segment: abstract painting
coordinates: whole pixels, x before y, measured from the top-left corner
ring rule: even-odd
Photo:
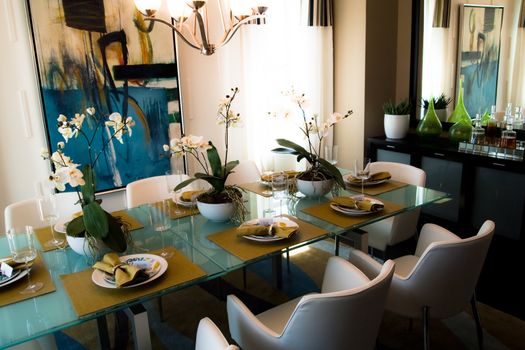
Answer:
[[[457,92],[459,89],[459,83],[461,78],[463,81],[465,106],[472,119],[478,113],[482,114],[491,110],[491,106],[496,104],[496,99],[500,54],[501,34],[503,15],[503,7],[471,5],[461,5],[459,31]]]
[[[131,116],[136,123],[132,136],[122,144],[114,140],[108,143],[111,134],[108,128],[81,127],[93,138],[94,153],[104,150],[95,165],[97,191],[105,191],[124,187],[129,183],[138,179],[164,174],[170,167],[170,160],[162,154],[162,145],[169,142],[170,124],[181,125],[180,100],[175,44],[171,31],[151,26],[135,8],[132,0],[27,0],[28,15],[30,20],[48,142],[51,152],[56,151],[57,142],[64,140],[57,130],[57,117],[62,113],[69,118],[93,105],[99,115],[107,116],[113,112],[119,112],[124,117]],[[77,164],[89,164],[89,158],[85,142],[77,138],[68,142],[65,152]]]

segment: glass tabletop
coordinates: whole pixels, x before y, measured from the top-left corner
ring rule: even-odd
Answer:
[[[72,305],[59,277],[60,275],[84,270],[91,267],[91,262],[84,257],[76,254],[69,248],[42,253],[56,288],[55,292],[5,306],[0,308],[0,322],[3,326],[0,330],[0,347],[10,346],[48,334],[118,310],[124,309],[133,304],[143,302],[168,293],[215,278],[271,255],[279,254],[279,251],[247,261],[242,260],[223,249],[208,239],[210,235],[237,226],[231,222],[222,223],[212,222],[199,215],[195,215],[173,220],[171,229],[161,235],[150,227],[147,207],[128,209],[129,214],[143,223],[146,227],[132,232],[133,243],[125,254],[144,253],[167,246],[173,246],[195,264],[203,269],[207,275],[196,280],[139,298],[133,301],[116,305],[112,308],[80,318],[75,313]],[[341,234],[347,230],[305,213],[301,209],[328,201],[332,194],[316,199],[304,198],[300,195],[283,201],[267,198],[247,191],[245,197],[248,213],[246,220],[283,213],[291,215],[326,230],[326,234],[303,242],[288,249],[294,249],[328,237]],[[446,193],[420,187],[408,185],[373,197],[404,205],[403,209],[389,214],[373,216],[351,228],[355,228],[449,197]],[[5,237],[0,237],[0,257],[10,255]],[[335,195],[351,195],[356,193],[343,190]]]

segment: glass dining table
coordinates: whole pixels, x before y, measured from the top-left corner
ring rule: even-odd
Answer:
[[[91,261],[75,253],[69,248],[40,252],[55,287],[55,291],[42,295],[0,307],[0,348],[12,346],[110,314],[173,292],[185,288],[218,278],[232,271],[240,269],[256,261],[270,257],[281,256],[283,251],[295,249],[328,238],[334,238],[348,231],[391,216],[406,212],[430,203],[447,200],[448,194],[430,189],[410,185],[406,185],[373,196],[382,201],[395,204],[392,210],[386,210],[365,217],[357,223],[342,225],[330,220],[325,220],[310,208],[326,205],[333,193],[316,199],[296,197],[282,202],[283,207],[279,208],[279,202],[250,191],[245,192],[245,201],[248,211],[248,219],[260,218],[271,212],[278,213],[282,212],[308,226],[311,230],[322,229],[318,234],[294,241],[282,249],[271,250],[246,258],[233,253],[211,238],[222,232],[233,229],[236,225],[230,222],[220,223],[210,221],[198,214],[172,220],[171,228],[161,235],[151,228],[147,205],[126,210],[126,213],[142,223],[144,227],[132,232],[133,243],[128,248],[127,254],[146,253],[156,251],[167,246],[173,247],[192,263],[200,268],[203,272],[199,277],[161,289],[152,288],[150,293],[146,286],[144,294],[121,302],[117,301],[102,310],[79,316],[63,283],[65,275],[91,269]],[[0,257],[8,256],[10,251],[4,235],[0,239]],[[352,191],[342,190],[334,195],[356,194]],[[14,284],[8,288],[21,288],[23,283]],[[0,301],[3,293],[0,287]]]

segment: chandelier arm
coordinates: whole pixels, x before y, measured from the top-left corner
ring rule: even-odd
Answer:
[[[221,40],[221,43],[217,47],[221,47],[228,43],[242,25],[246,24],[251,21],[257,19],[261,19],[266,17],[266,15],[262,14],[260,15],[253,15],[245,18],[238,22],[227,31]]]
[[[145,18],[145,20],[154,21],[162,23],[168,26],[169,27],[178,34],[181,39],[190,46],[198,50],[201,50],[201,48],[195,45],[185,38],[183,34],[174,26],[170,23],[162,19],[157,18],[153,17],[149,17],[151,18]]]
[[[208,39],[206,35],[205,27],[203,19],[200,13],[195,9],[194,10],[194,14],[197,20],[199,26],[199,30],[201,35],[202,48],[198,48],[205,54],[206,54],[211,51],[212,54],[214,52],[213,47],[209,45]]]

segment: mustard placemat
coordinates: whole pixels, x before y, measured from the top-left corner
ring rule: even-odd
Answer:
[[[236,228],[232,228],[209,236],[208,239],[242,260],[246,261],[269,254],[314,238],[327,234],[327,231],[323,229],[291,216],[287,216],[292,220],[296,222],[299,226],[299,230],[291,238],[273,242],[255,242],[242,237],[237,236]]]
[[[173,202],[170,202],[170,215],[171,219],[176,219],[193,215],[200,214],[199,210],[195,207],[187,207],[180,205],[177,204]]]
[[[265,185],[261,182],[254,182],[252,183],[246,183],[238,185],[240,187],[248,191],[253,192],[259,195],[266,197],[272,197],[272,192],[270,186]]]
[[[68,246],[65,236],[65,234],[60,232],[54,231],[56,238],[65,240],[61,246],[56,246],[46,245],[46,241],[47,242],[53,239],[50,227],[42,227],[40,228],[34,228],[35,234],[40,244],[42,252],[46,252],[51,251],[60,248],[64,248]]]
[[[203,277],[206,273],[173,247],[167,247],[166,250],[170,250],[174,252],[173,256],[167,259],[168,264],[168,268],[162,276],[150,283],[144,284],[135,288],[127,288],[111,289],[101,287],[92,282],[92,277],[93,269],[89,269],[79,272],[60,276],[65,289],[69,297],[78,316],[83,316],[160,291],[181,284]]]
[[[400,205],[389,201],[381,200],[384,204],[384,208],[381,212],[360,216],[349,216],[338,212],[330,208],[330,202],[327,202],[307,208],[301,209],[301,211],[343,228],[350,228],[355,225],[369,220],[376,217],[399,211],[405,207],[404,205]]]
[[[21,278],[17,281],[5,286],[0,287],[0,307],[36,297],[52,292],[56,291],[52,278],[47,269],[40,255],[37,255],[30,272],[31,282],[42,282],[44,287],[32,294],[20,294],[19,292],[25,288],[28,282],[27,275]]]
[[[133,217],[128,213],[124,210],[120,210],[122,211],[117,211],[110,213],[115,217],[120,217],[123,222],[127,224],[130,231],[140,229],[144,227],[144,225],[138,220]]]
[[[392,180],[389,180],[385,182],[377,185],[368,186],[364,186],[363,190],[364,194],[367,194],[372,196],[391,191],[395,189],[407,186],[407,184],[405,183]],[[356,185],[346,182],[347,188],[353,191],[361,192],[361,185]]]

